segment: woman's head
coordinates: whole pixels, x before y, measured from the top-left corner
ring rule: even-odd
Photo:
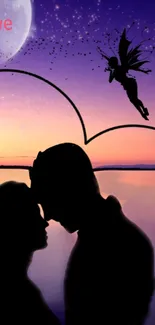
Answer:
[[[1,229],[2,239],[4,244],[12,251],[19,251],[25,253],[31,253],[36,250],[41,249],[47,246],[47,237],[45,229],[49,224],[41,217],[39,207],[34,200],[29,187],[28,189],[27,184],[10,181],[0,185],[0,207]]]

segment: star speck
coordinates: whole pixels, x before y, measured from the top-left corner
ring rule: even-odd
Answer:
[[[115,6],[109,5],[105,11],[103,1],[97,0],[85,10],[85,6],[80,5],[70,6],[68,1],[64,4],[55,0],[48,10],[45,3],[40,4],[42,15],[41,19],[36,24],[30,34],[30,37],[26,45],[20,51],[22,60],[28,56],[34,56],[34,58],[42,57],[48,63],[49,69],[52,72],[60,61],[65,60],[70,61],[73,65],[77,62],[89,64],[91,72],[97,69],[103,68],[103,58],[96,54],[96,49],[99,44],[108,54],[117,55],[118,51],[118,44],[122,30],[126,26],[129,36],[132,35],[132,28],[135,28],[140,37],[136,41],[144,39],[151,35],[151,40],[146,42],[142,45],[144,50],[152,54],[154,53],[155,39],[155,25],[149,26],[137,17],[136,20],[134,11],[128,12],[119,4]],[[116,18],[116,14],[119,17],[120,25],[113,28]],[[16,62],[14,58],[7,62],[9,63]],[[68,80],[67,76],[64,80]]]

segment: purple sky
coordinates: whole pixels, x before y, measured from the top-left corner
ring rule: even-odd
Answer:
[[[63,90],[71,98],[78,108],[87,126],[87,132],[89,137],[106,128],[121,124],[142,124],[155,126],[155,111],[154,107],[155,99],[154,85],[155,79],[155,52],[153,48],[155,44],[155,3],[150,0],[141,5],[141,1],[137,0],[131,2],[94,0],[90,1],[61,1],[32,1],[33,9],[33,20],[29,39],[18,54],[4,66],[7,68],[27,70],[47,78]],[[8,140],[0,149],[1,156],[5,158],[9,152],[7,148],[15,148],[10,152],[10,156],[20,156],[35,157],[38,150],[62,141],[73,141],[83,146],[83,141],[80,125],[75,113],[69,104],[60,94],[50,87],[36,79],[25,76],[2,73],[0,77],[1,94],[0,103],[1,117],[0,136]],[[99,45],[109,56],[114,54],[109,48],[107,33],[111,33],[111,44],[113,51],[117,53],[117,48],[119,35],[114,30],[122,31],[125,26],[128,30],[128,38],[133,40],[134,46],[144,39],[152,38],[151,40],[143,43],[144,57],[148,57],[150,63],[145,66],[153,70],[149,76],[141,73],[132,73],[137,79],[140,97],[150,112],[150,121],[145,121],[136,110],[129,101],[123,88],[115,80],[112,84],[108,84],[108,74],[104,72],[106,64],[95,48]],[[120,146],[123,153],[119,151],[113,154],[108,154],[113,135],[107,134],[85,148],[92,160],[98,164],[109,163],[150,162],[154,161],[152,146],[155,141],[155,133],[146,130],[130,129],[114,132],[115,146],[114,151]],[[130,153],[125,148],[131,133],[131,138],[128,146]],[[105,148],[105,157],[99,147],[101,146]],[[34,137],[33,143],[28,139]],[[134,25],[129,29],[134,20]],[[39,135],[41,140],[38,144]],[[31,163],[32,159],[26,163]],[[6,126],[4,131],[4,122]]]

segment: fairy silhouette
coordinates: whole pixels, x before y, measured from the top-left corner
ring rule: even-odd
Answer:
[[[143,69],[141,68],[144,64],[150,62],[147,60],[142,60],[138,57],[143,53],[141,46],[142,42],[134,48],[129,49],[132,42],[127,39],[126,34],[126,29],[124,29],[120,39],[118,49],[119,59],[115,56],[110,57],[103,52],[100,47],[96,47],[103,58],[105,58],[108,62],[108,68],[105,69],[105,71],[110,71],[109,82],[111,83],[114,79],[120,83],[126,91],[128,97],[130,101],[136,108],[145,120],[149,120],[148,118],[149,114],[148,109],[144,105],[142,101],[138,97],[138,86],[135,77],[130,77],[127,75],[130,70],[142,72],[146,74],[152,71],[148,69]],[[120,63],[118,62],[120,58]]]

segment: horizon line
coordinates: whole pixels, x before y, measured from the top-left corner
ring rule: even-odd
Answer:
[[[130,164],[123,165],[117,164],[119,165],[107,165],[99,167],[94,167],[93,170],[94,172],[101,171],[108,171],[112,170],[123,171],[155,171],[155,164],[132,164],[131,163],[131,167]],[[33,167],[32,166],[22,165],[0,165],[0,169],[14,169],[29,170]],[[149,166],[151,166],[151,168],[150,168],[146,167]],[[138,168],[138,165],[141,165],[139,166]],[[140,166],[144,166],[142,167],[140,167]],[[147,166],[145,167],[145,165]]]

